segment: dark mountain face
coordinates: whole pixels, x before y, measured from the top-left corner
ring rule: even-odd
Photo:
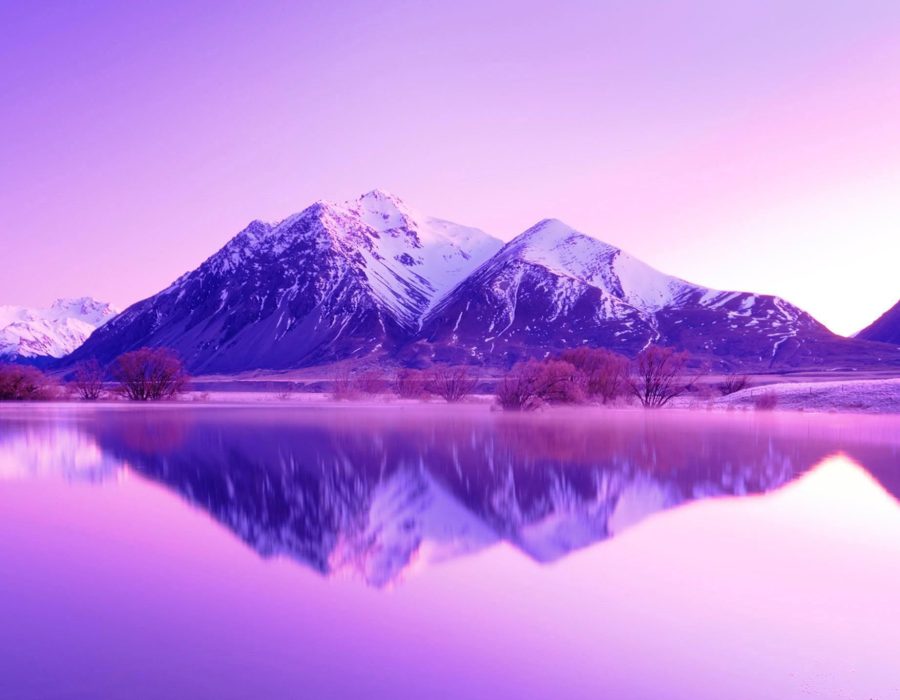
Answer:
[[[859,339],[887,343],[900,346],[900,301],[870,325],[858,333],[856,337]]]
[[[106,363],[123,352],[146,345],[171,347],[183,356],[192,374],[225,373],[259,369],[287,369],[371,356],[402,364],[446,362],[507,366],[525,357],[542,357],[580,345],[607,347],[632,356],[652,343],[682,348],[713,369],[855,368],[900,366],[900,349],[882,344],[837,337],[805,312],[774,296],[711,290],[658,272],[620,250],[551,220],[541,222],[506,245],[476,229],[413,214],[397,197],[374,191],[345,204],[318,203],[276,225],[253,222],[215,255],[160,293],[133,306],[94,333],[84,345],[63,361],[64,366],[93,356]]]
[[[146,345],[161,345],[175,348],[193,371],[224,372],[252,367],[282,368],[332,359],[354,350],[370,351],[377,343],[389,345],[402,334],[395,319],[382,312],[336,240],[331,239],[315,209],[285,227],[284,235],[292,238],[285,246],[259,244],[270,231],[267,225],[255,222],[212,258],[163,292],[126,310],[115,322],[93,337],[75,356],[91,354],[107,362],[124,350]]]

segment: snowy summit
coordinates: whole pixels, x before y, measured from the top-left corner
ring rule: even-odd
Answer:
[[[94,330],[116,315],[116,310],[107,303],[97,301],[90,297],[59,299],[47,308],[30,308],[19,306],[0,306],[0,357],[10,359],[59,358],[71,353],[85,341]]]

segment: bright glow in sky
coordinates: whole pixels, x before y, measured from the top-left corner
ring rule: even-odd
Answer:
[[[555,217],[629,251],[663,271],[709,286],[779,294],[809,311],[837,332],[856,332],[897,301],[900,204],[900,5],[893,0],[862,2],[595,2],[351,2],[17,3],[0,1],[0,129],[0,209],[3,250],[0,303],[45,304],[57,297],[90,294],[123,306],[159,290],[206,258],[253,218],[279,220],[318,199],[347,199],[376,187],[393,191],[420,211],[478,227],[507,240],[544,217]]]

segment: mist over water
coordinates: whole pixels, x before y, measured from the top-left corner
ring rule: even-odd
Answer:
[[[0,420],[0,654],[10,665],[0,679],[0,697],[119,697],[236,697],[484,697],[697,697],[891,697],[900,684],[889,650],[900,648],[900,633],[882,621],[900,618],[900,425],[896,417],[577,409],[522,416],[490,412],[484,406],[220,406],[2,407]]]

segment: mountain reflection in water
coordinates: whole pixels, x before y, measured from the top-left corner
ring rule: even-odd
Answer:
[[[651,514],[697,499],[764,493],[784,485],[831,454],[842,451],[864,466],[891,495],[900,496],[896,423],[889,419],[842,416],[793,416],[585,410],[518,416],[489,413],[481,407],[450,409],[439,407],[334,408],[236,407],[182,407],[62,409],[0,414],[0,477],[39,475],[56,470],[71,478],[105,479],[124,467],[162,485],[215,518],[263,556],[288,556],[326,575],[343,572],[362,577],[369,585],[382,586],[399,580],[410,568],[477,551],[503,539],[542,564],[613,536]]]

